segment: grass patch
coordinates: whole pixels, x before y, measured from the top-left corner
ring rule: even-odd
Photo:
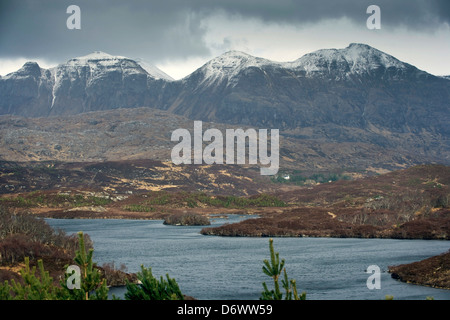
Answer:
[[[188,193],[184,199],[184,201],[190,208],[197,207],[203,205],[215,207],[235,208],[258,207],[282,207],[286,206],[286,203],[274,196],[266,194],[262,194],[248,198],[244,197],[230,196],[219,196],[215,197],[208,195],[204,193]]]
[[[130,205],[124,206],[123,209],[127,211],[134,212],[153,212],[155,209],[153,207],[149,207],[145,205],[137,204],[132,204]]]
[[[149,199],[138,205],[132,211],[138,211],[142,209],[138,206],[146,207],[150,207],[154,205],[195,208],[198,207],[211,207],[234,208],[259,207],[283,207],[288,205],[285,202],[272,195],[265,194],[261,194],[250,197],[226,196],[214,196],[201,192],[183,192],[171,193],[163,191],[158,191],[147,195]]]

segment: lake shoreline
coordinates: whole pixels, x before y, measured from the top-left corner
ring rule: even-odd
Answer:
[[[424,261],[419,261],[404,265],[394,266],[390,266],[388,271],[393,279],[407,283],[412,283],[418,285],[450,290],[450,253],[444,253],[429,258]],[[232,224],[227,224],[217,227],[213,227],[203,228],[200,233],[207,236],[232,237],[253,237],[266,238],[271,237],[275,238],[284,237],[295,238],[302,237],[325,238],[344,238],[385,239],[408,240],[439,240],[446,241],[447,239],[403,238],[395,237],[389,237],[389,234],[385,233],[378,236],[365,236],[361,235],[348,237],[327,235],[323,233],[316,233],[308,235],[266,234],[262,232],[258,235],[252,234],[221,234],[209,233],[209,230],[225,230],[230,227],[232,231],[234,226],[238,225],[247,221],[247,219],[240,222]],[[446,262],[443,268],[436,267],[436,260],[443,257]],[[231,215],[248,215],[239,210],[239,213],[222,213],[220,217]],[[160,218],[134,219],[129,220],[161,220],[162,224],[164,220]],[[219,217],[217,213],[208,215],[209,218]],[[97,217],[90,217],[88,218],[77,218],[80,219],[100,219]],[[78,219],[76,218],[65,218],[60,217],[51,219]],[[251,223],[255,225],[255,221],[260,218],[252,219]],[[111,217],[103,219],[115,219]]]
[[[92,233],[95,245],[97,261],[101,263],[108,261],[124,262],[130,272],[138,271],[141,264],[152,266],[155,275],[169,274],[177,279],[184,293],[200,300],[215,297],[222,299],[258,299],[247,289],[252,288],[251,292],[260,292],[259,284],[266,279],[260,273],[263,260],[268,257],[267,238],[263,237],[205,237],[199,234],[202,227],[184,226],[164,226],[161,221],[109,220],[100,220],[94,221],[50,219],[49,223],[56,228],[63,228],[68,232],[83,230],[88,234]],[[436,255],[448,250],[448,243],[443,241],[383,239],[293,238],[274,238],[275,249],[286,262],[288,275],[297,280],[301,289],[309,293],[308,299],[326,299],[337,294],[343,299],[384,299],[385,295],[393,295],[395,299],[415,299],[422,300],[432,296],[437,300],[450,298],[447,292],[429,290],[422,286],[406,286],[400,281],[393,279],[387,271],[388,266],[409,263]],[[379,265],[382,271],[382,290],[377,292],[366,289],[366,267],[373,264]],[[231,285],[230,268],[240,270],[242,279]],[[204,286],[197,287],[193,285],[205,277],[214,281],[209,288]],[[222,286],[227,282],[234,288],[241,288],[239,294]],[[236,222],[246,217],[230,216],[228,222]],[[218,219],[211,224],[217,227],[228,220]],[[352,288],[341,296],[340,292],[348,285]],[[351,278],[346,280],[344,274],[352,274]],[[253,279],[253,284],[245,282],[245,279]],[[215,293],[209,296],[211,289]],[[328,286],[331,290],[323,289]],[[222,289],[227,289],[219,294]],[[401,291],[406,289],[405,294]]]
[[[450,290],[450,251],[419,261],[408,264],[406,264],[395,266],[389,266],[389,270],[392,278],[403,282],[440,289],[445,289]]]
[[[202,235],[253,237],[311,237],[344,238],[374,238],[391,239],[450,240],[450,236],[447,232],[450,227],[450,210],[446,208],[435,210],[433,217],[418,218],[399,225],[393,225],[369,223],[353,223],[350,219],[359,214],[354,208],[335,209],[333,214],[328,208],[291,206],[282,208],[276,207],[239,209],[223,208],[173,208],[152,212],[132,212],[117,209],[98,211],[80,209],[71,211],[59,209],[48,210],[44,208],[30,209],[35,217],[58,219],[119,219],[142,220],[165,220],[169,218],[191,215],[209,218],[216,216],[238,215],[247,216],[259,216],[251,221],[242,221],[238,223],[226,224],[216,227],[207,227],[201,230]],[[368,216],[378,214],[374,213],[367,213]]]

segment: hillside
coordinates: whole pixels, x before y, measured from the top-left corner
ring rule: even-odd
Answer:
[[[200,201],[199,207],[209,209],[214,197],[249,197],[267,193],[288,205],[271,212],[265,205],[261,211],[262,217],[249,229],[236,230],[236,226],[214,231],[232,234],[300,235],[447,238],[448,168],[450,164],[449,125],[450,82],[445,78],[433,76],[386,53],[364,44],[352,43],[347,48],[318,50],[290,62],[275,62],[237,51],[227,52],[209,61],[185,78],[175,81],[155,67],[130,58],[98,52],[71,59],[50,70],[29,61],[19,70],[0,78],[0,191],[3,203],[48,215],[47,207],[64,215],[76,216],[71,210],[86,206],[85,215],[95,214],[107,217],[111,208],[117,216],[131,216],[129,208],[142,209],[151,218],[158,214],[160,207],[140,205],[144,193],[169,192],[178,205],[169,209],[181,210]],[[280,129],[280,171],[272,177],[261,177],[258,165],[173,165],[170,154],[175,144],[170,138],[173,131],[182,128],[192,132],[194,120],[204,120],[203,129]],[[64,201],[60,208],[54,202],[62,195]],[[213,207],[217,212],[225,202],[219,202]]]
[[[425,239],[450,239],[449,185],[450,181],[450,167],[440,166],[419,166],[372,177],[351,181],[337,181],[291,191],[281,192],[273,194],[279,199],[289,204],[286,208],[278,208],[266,211],[259,219],[213,228],[204,228],[201,233],[208,235],[235,236],[284,236],[307,237],[353,237],[376,238]]]
[[[221,129],[240,127],[260,129],[279,129],[282,140],[280,153],[282,168],[312,171],[335,171],[349,168],[352,173],[370,171],[381,172],[426,163],[450,164],[449,125],[450,82],[446,79],[429,74],[386,53],[364,44],[354,43],[343,49],[323,49],[307,54],[292,62],[276,62],[235,51],[227,52],[211,60],[183,79],[175,81],[158,69],[141,61],[99,52],[71,59],[51,69],[45,69],[33,62],[28,62],[19,70],[0,78],[0,155],[5,161],[111,161],[137,159],[167,160],[171,149],[170,133],[177,128],[192,129],[194,120],[203,120],[206,126]]]
[[[58,164],[53,167],[9,167],[3,163],[1,179],[8,186],[19,179],[24,188],[7,190],[0,199],[1,204],[20,212],[32,212],[40,216],[60,218],[108,218],[163,219],[169,215],[197,214],[203,215],[235,213],[246,214],[257,214],[259,218],[214,228],[204,228],[202,234],[227,236],[362,237],[367,238],[450,239],[450,216],[449,201],[450,167],[439,165],[423,165],[375,176],[351,180],[341,180],[301,186],[264,180],[254,170],[251,180],[247,175],[251,171],[229,171],[212,167],[188,167],[178,172],[167,164],[147,161],[123,161],[106,163]]]
[[[193,121],[183,116],[178,116],[166,111],[143,107],[139,108],[90,112],[77,115],[42,118],[28,118],[16,116],[0,116],[0,160],[23,163],[44,161],[51,162],[96,162],[146,159],[166,162],[170,161],[172,148],[177,144],[171,141],[171,133],[178,128],[185,128],[192,132],[193,128]],[[346,135],[349,139],[340,140],[326,134],[320,126],[312,129],[304,129],[280,131],[280,171],[291,172],[298,169],[308,174],[321,173],[338,173],[358,176],[399,169],[422,163],[446,163],[450,160],[449,149],[446,145],[446,140],[435,140],[425,145],[426,139],[419,143],[413,134],[395,135],[383,132],[378,135],[372,134],[373,138],[378,137],[379,143],[371,142],[365,131],[348,128],[336,128],[336,134]],[[207,122],[203,122],[203,130],[215,128],[224,133],[226,129],[249,128],[244,126]],[[332,126],[328,126],[327,130],[331,130]]]

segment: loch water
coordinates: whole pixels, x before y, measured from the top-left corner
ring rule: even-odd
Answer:
[[[124,264],[129,272],[138,272],[141,265],[152,268],[153,273],[156,277],[168,275],[177,281],[183,293],[201,300],[258,300],[263,289],[262,282],[266,282],[271,287],[271,278],[262,273],[263,259],[269,259],[269,238],[204,236],[200,234],[201,226],[165,226],[161,220],[70,219],[45,219],[50,226],[64,230],[69,234],[82,231],[90,236],[94,243],[94,261],[100,265],[113,262],[117,266]],[[274,238],[274,248],[285,262],[288,277],[296,280],[298,290],[306,292],[308,300],[382,300],[387,295],[393,295],[395,300],[424,300],[428,297],[432,297],[436,300],[450,300],[450,290],[438,289],[395,281],[387,271],[389,266],[415,262],[448,251],[450,247],[450,241],[427,240],[361,239],[326,238]],[[368,266],[377,265],[380,269],[380,289],[368,289],[367,282],[372,273],[367,273]],[[250,217],[231,215],[227,218],[212,218],[212,226],[236,222]],[[110,288],[110,293],[123,298],[124,288]]]

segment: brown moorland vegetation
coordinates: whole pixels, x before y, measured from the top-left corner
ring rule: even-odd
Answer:
[[[395,266],[389,266],[389,271],[391,274],[392,278],[397,279],[404,282],[428,286],[438,288],[450,289],[450,250],[448,252],[413,263]]]
[[[441,165],[423,165],[375,176],[352,180],[342,180],[314,185],[294,186],[284,183],[265,183],[265,189],[257,189],[258,182],[244,176],[233,177],[231,173],[221,172],[222,176],[208,173],[225,184],[230,183],[229,189],[245,187],[247,191],[252,190],[252,195],[221,195],[211,189],[207,192],[191,190],[187,191],[182,188],[152,189],[135,188],[127,191],[123,185],[119,188],[108,186],[108,182],[134,178],[133,183],[127,182],[128,187],[138,184],[138,179],[145,179],[155,174],[153,166],[161,166],[161,163],[131,162],[94,164],[70,172],[82,177],[81,181],[95,181],[103,174],[110,180],[101,179],[88,188],[65,187],[58,189],[40,189],[30,192],[4,194],[0,199],[0,203],[18,212],[31,212],[41,217],[64,218],[106,218],[159,219],[190,214],[207,216],[220,213],[258,214],[261,218],[215,228],[204,228],[202,234],[228,236],[306,236],[329,237],[374,237],[408,239],[449,239],[450,221],[449,201],[450,167]],[[189,168],[187,172],[181,171],[171,178],[194,174],[196,169]],[[11,180],[16,174],[9,168],[2,178]],[[50,169],[51,174],[63,175],[63,169]],[[206,168],[202,180],[196,181],[203,184],[208,181],[206,172],[211,168]],[[24,181],[31,174],[27,171],[20,171]],[[160,180],[159,185],[167,186],[168,180]],[[219,180],[226,177],[231,180]]]
[[[290,206],[282,209],[268,210],[258,219],[250,221],[243,221],[237,224],[202,229],[202,233],[208,235],[235,236],[294,236],[388,238],[411,239],[450,239],[450,215],[449,198],[450,167],[438,165],[423,165],[372,177],[350,181],[338,181],[281,193],[273,194]]]
[[[23,281],[19,274],[24,265],[25,259],[28,258],[31,267],[37,266],[39,260],[42,260],[46,270],[53,279],[54,285],[59,285],[64,276],[65,267],[74,263],[75,252],[78,248],[78,239],[76,235],[69,235],[61,230],[55,230],[48,225],[45,221],[33,215],[24,212],[16,213],[12,212],[7,208],[0,204],[0,278],[1,284],[6,280],[16,279],[14,281]],[[124,284],[126,280],[134,281],[136,279],[135,275],[126,273],[124,268],[116,269],[113,263],[109,263],[102,266],[96,266],[111,285]],[[86,249],[93,248],[93,243],[88,234],[84,235]]]
[[[441,165],[421,165],[402,170],[355,180],[344,180],[299,186],[287,183],[261,182],[257,176],[247,177],[243,168],[235,167],[228,172],[220,169],[185,167],[175,171],[165,164],[149,161],[130,161],[89,164],[56,164],[45,168],[41,166],[22,167],[3,163],[0,169],[0,178],[3,184],[3,194],[0,198],[0,205],[3,209],[0,242],[0,279],[15,278],[25,256],[43,259],[46,265],[53,265],[55,270],[69,261],[75,244],[63,234],[55,234],[40,222],[29,223],[36,217],[78,218],[175,219],[185,216],[207,217],[213,214],[257,214],[259,218],[213,228],[205,228],[200,232],[205,235],[240,236],[346,237],[450,240],[450,210],[449,203],[450,167]],[[118,283],[127,277],[126,273],[111,275],[111,282]],[[115,269],[108,265],[101,269],[107,272]],[[45,184],[55,178],[58,184]],[[164,177],[155,175],[162,168]],[[214,181],[213,187],[208,188],[208,181]],[[195,187],[189,186],[190,181],[196,181]],[[25,188],[17,187],[24,184]],[[234,176],[239,171],[241,175]]]

